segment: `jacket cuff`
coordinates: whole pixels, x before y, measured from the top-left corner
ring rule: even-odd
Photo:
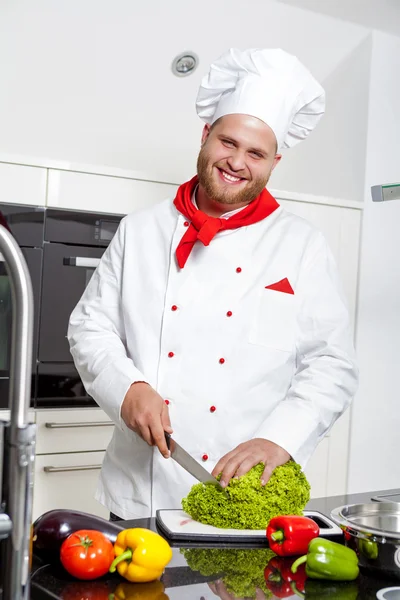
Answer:
[[[315,415],[308,413],[304,406],[296,406],[295,402],[291,401],[285,401],[276,407],[276,408],[262,424],[253,437],[266,439],[278,445],[288,452],[294,461],[299,463],[303,470],[308,461],[311,457],[316,447],[323,436],[325,432],[319,431],[321,425]]]
[[[126,429],[126,426],[121,416],[121,408],[127,392],[133,383],[140,382],[148,383],[142,373],[135,367],[130,359],[118,359],[118,364],[112,363],[97,376],[93,383],[89,392],[100,406],[114,423],[121,429]]]

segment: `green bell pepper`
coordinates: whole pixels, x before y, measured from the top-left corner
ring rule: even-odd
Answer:
[[[326,582],[308,579],[305,585],[305,592],[301,592],[296,589],[294,581],[292,587],[292,591],[298,596],[307,600],[321,600],[324,598],[328,598],[336,600],[357,600],[359,593],[358,585],[355,581],[345,582]]]
[[[291,568],[293,573],[296,573],[298,566],[306,562],[306,573],[309,578],[314,579],[325,579],[337,581],[351,581],[357,578],[359,573],[358,560],[356,553],[351,549],[340,544],[321,538],[315,538],[309,543],[307,555],[298,558],[293,564]]]
[[[377,543],[370,540],[364,539],[358,539],[358,547],[361,554],[366,558],[370,560],[376,560],[378,557],[378,547]]]

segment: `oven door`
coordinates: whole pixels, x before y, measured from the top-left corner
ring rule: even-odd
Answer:
[[[4,260],[0,253],[0,408],[8,408],[9,374],[10,348],[11,344],[11,330],[12,310],[11,289],[9,279],[6,270]]]
[[[105,248],[99,248],[83,246],[73,246],[56,243],[45,243],[44,252],[41,311],[40,316],[36,403],[36,407],[58,407],[65,406],[72,407],[96,405],[95,401],[87,394],[74,366],[67,337],[69,319],[72,312],[82,295],[103,255]]]
[[[0,408],[3,409],[9,408],[9,385],[12,325],[12,307],[11,286],[9,277],[3,257],[0,254]],[[33,345],[32,360],[32,390],[31,397],[33,401],[35,390],[36,362],[38,334],[38,316],[40,300],[40,288],[41,272],[42,250],[39,248],[21,248],[22,252],[25,258],[31,278],[33,291],[34,309]]]
[[[82,382],[72,361],[68,363],[39,363],[37,378],[36,407],[41,408],[86,407],[97,406],[94,400],[87,394]]]
[[[70,315],[80,299],[104,252],[105,248],[99,248],[67,245],[54,243],[46,243],[44,250],[44,258],[39,338],[39,346],[38,359],[40,363],[63,363],[72,361],[67,336],[67,332]]]

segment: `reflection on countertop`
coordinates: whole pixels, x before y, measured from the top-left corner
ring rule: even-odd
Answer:
[[[282,581],[281,586],[269,584],[265,577],[266,569],[277,568],[278,563],[268,548],[247,548],[224,544],[193,545],[189,547],[173,547],[173,559],[166,569],[161,581],[144,584],[134,584],[124,581],[117,575],[108,576],[98,581],[80,582],[72,579],[62,568],[43,564],[37,557],[33,559],[31,599],[36,600],[70,600],[74,599],[97,600],[187,600],[201,599],[210,600],[218,597],[224,600],[251,598],[261,600],[269,598],[330,598],[336,600],[375,600],[377,590],[397,584],[389,579],[378,579],[362,573],[356,582],[341,583],[309,581],[306,585],[299,580],[299,585],[296,593]],[[343,505],[370,501],[373,495],[400,492],[400,490],[386,490],[359,494],[314,499],[309,502],[307,509],[319,511],[328,516],[333,508]],[[124,527],[144,527],[157,530],[154,518],[125,521]]]

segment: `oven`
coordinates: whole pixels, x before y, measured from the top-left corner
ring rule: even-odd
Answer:
[[[70,314],[80,299],[104,252],[116,231],[123,215],[118,215],[0,204],[0,210],[10,230],[18,242],[26,259],[33,284],[35,309],[34,338],[32,374],[32,406],[36,408],[73,407],[92,406],[97,404],[86,392],[74,366],[66,336]],[[8,389],[11,310],[9,282],[4,263],[0,262],[0,407],[6,408],[8,404]]]
[[[39,317],[40,294],[43,250],[42,250],[44,227],[44,216],[45,212],[43,208],[17,205],[0,204],[0,223],[10,231],[20,246],[28,267],[32,283],[34,304],[35,308],[33,330],[32,377],[31,391],[32,405],[35,397],[36,387],[36,359],[38,339]],[[8,408],[10,355],[11,347],[11,334],[12,310],[10,281],[3,257],[0,255],[0,408]]]

